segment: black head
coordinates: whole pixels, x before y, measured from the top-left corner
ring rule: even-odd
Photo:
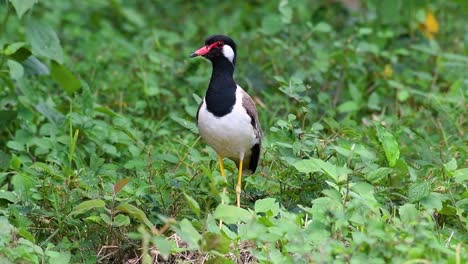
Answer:
[[[205,45],[190,55],[191,58],[199,56],[202,56],[212,61],[222,56],[230,61],[234,66],[236,59],[236,45],[234,41],[230,37],[223,35],[213,35],[208,37],[205,41]]]

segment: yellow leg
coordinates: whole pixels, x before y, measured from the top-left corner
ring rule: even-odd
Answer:
[[[218,160],[221,174],[223,177],[226,183],[226,181],[227,181],[224,169],[223,160],[222,162],[222,158],[219,154],[218,156]],[[223,187],[223,197],[226,193],[226,187]],[[222,226],[222,220],[220,220],[219,225],[220,229]],[[222,198],[221,203],[224,204],[224,198]]]
[[[240,207],[240,203],[241,185],[242,177],[243,163],[243,159],[240,159],[239,164],[239,168],[237,184],[236,189],[237,203],[237,207]]]
[[[226,181],[227,181],[224,169],[223,160],[222,162],[222,158],[219,154],[218,156],[218,160],[221,174],[223,177],[226,183]],[[224,187],[223,190],[223,194],[226,194],[226,187]],[[222,204],[224,204],[224,200],[222,200]]]

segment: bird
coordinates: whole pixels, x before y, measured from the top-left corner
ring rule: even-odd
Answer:
[[[197,124],[201,138],[217,152],[220,173],[226,182],[227,178],[224,170],[223,157],[233,160],[237,166],[238,170],[236,189],[236,203],[239,208],[242,201],[240,197],[242,177],[255,172],[259,162],[263,135],[254,101],[235,81],[233,77],[236,61],[236,44],[231,38],[225,35],[213,35],[206,38],[203,46],[191,54],[191,58],[200,56],[209,60],[212,65],[212,73],[206,93],[198,108],[196,116]],[[226,187],[223,187],[223,194],[226,194]]]

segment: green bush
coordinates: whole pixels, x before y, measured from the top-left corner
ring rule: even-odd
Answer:
[[[346,1],[258,1],[239,3],[212,1],[66,1],[2,0],[0,8],[0,263],[120,263],[124,261],[158,262],[269,263],[465,263],[468,219],[466,108],[468,59],[466,43],[468,37],[464,20],[468,7],[465,1]],[[259,172],[244,179],[242,199],[243,208],[221,203],[221,190],[226,184],[217,169],[216,154],[199,139],[193,116],[208,84],[211,67],[204,60],[188,60],[188,55],[202,44],[205,37],[214,33],[229,34],[238,44],[236,81],[254,97],[266,135]],[[228,162],[227,200],[234,200],[235,164]]]

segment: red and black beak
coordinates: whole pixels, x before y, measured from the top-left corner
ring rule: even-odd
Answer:
[[[210,51],[210,46],[204,46],[200,48],[194,52],[190,55],[190,58],[193,58],[199,56],[203,56],[209,53]]]
[[[218,44],[216,42],[209,45],[206,45],[200,48],[191,54],[190,57],[191,58],[199,56],[204,56],[209,53],[212,49],[214,47]]]

